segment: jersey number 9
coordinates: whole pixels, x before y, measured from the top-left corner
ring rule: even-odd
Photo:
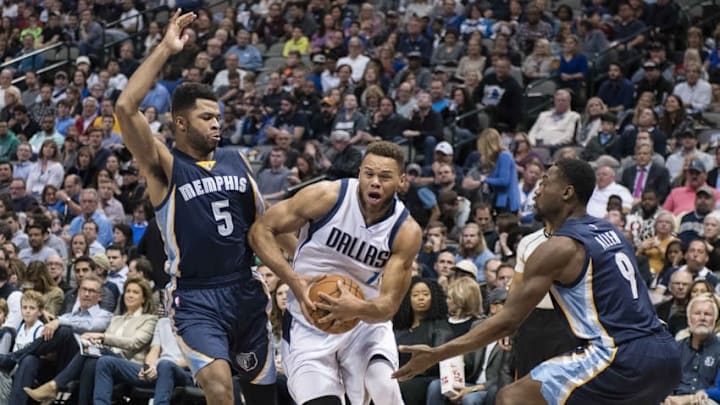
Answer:
[[[633,299],[638,299],[638,294],[637,281],[635,275],[635,269],[631,260],[626,254],[622,252],[615,253],[615,261],[617,265],[619,270],[624,278],[629,282]]]

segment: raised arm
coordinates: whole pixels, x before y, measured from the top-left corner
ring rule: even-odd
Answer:
[[[187,35],[182,34],[184,28],[193,22],[197,16],[193,13],[188,13],[181,15],[178,9],[170,20],[164,37],[162,41],[139,67],[129,80],[126,87],[119,97],[116,106],[116,112],[122,132],[123,140],[136,160],[141,170],[147,175],[148,187],[151,202],[155,205],[160,204],[166,195],[172,168],[172,156],[166,147],[153,137],[149,124],[139,109],[141,102],[154,85],[156,77],[171,56],[181,50],[188,39]]]
[[[437,347],[420,346],[400,347],[400,351],[413,353],[411,360],[393,375],[400,380],[410,379],[441,360],[482,348],[491,342],[513,334],[532,310],[549,290],[554,280],[559,278],[568,269],[581,264],[584,259],[584,251],[568,238],[556,237],[539,246],[527,262],[522,283],[513,287],[510,291],[505,305],[502,310],[465,334],[447,343]]]

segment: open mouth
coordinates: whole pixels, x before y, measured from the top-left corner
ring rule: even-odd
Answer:
[[[379,203],[381,200],[381,194],[378,192],[369,192],[367,196],[368,196],[368,201],[371,203]]]

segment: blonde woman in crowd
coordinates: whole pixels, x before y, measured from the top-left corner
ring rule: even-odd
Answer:
[[[551,75],[553,68],[553,63],[557,59],[551,54],[550,43],[547,39],[541,38],[535,41],[535,43],[531,54],[523,61],[522,70],[524,76],[530,80],[535,80],[547,78]]]
[[[648,258],[651,271],[653,274],[657,274],[663,269],[664,265],[666,249],[671,242],[678,239],[674,235],[675,217],[669,212],[664,211],[659,214],[656,219],[654,236],[646,239],[641,242],[637,249],[638,255],[643,255]]]

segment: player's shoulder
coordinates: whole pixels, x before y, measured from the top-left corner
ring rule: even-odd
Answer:
[[[339,194],[346,192],[347,186],[344,181],[339,180],[335,181],[323,181],[304,187],[288,201],[295,209],[306,213],[311,219],[319,217],[326,214],[331,211],[336,204],[340,202],[342,196]]]
[[[398,229],[398,233],[393,243],[393,250],[411,251],[414,255],[419,249],[422,238],[422,229],[412,216],[408,215]]]

